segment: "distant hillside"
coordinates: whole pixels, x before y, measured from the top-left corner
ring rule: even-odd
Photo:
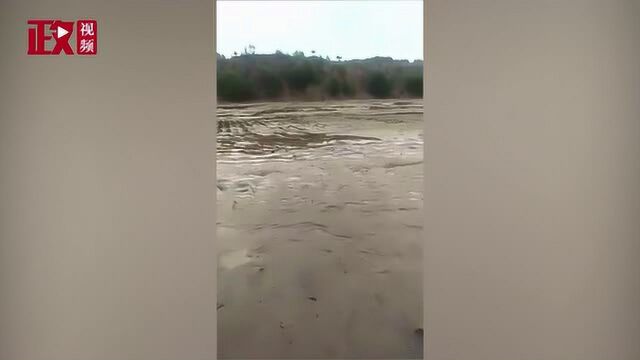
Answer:
[[[422,98],[423,61],[396,60],[386,57],[376,57],[362,60],[334,61],[317,56],[306,56],[299,51],[291,55],[278,52],[274,54],[244,54],[228,58],[217,55],[217,93],[219,102],[277,101],[282,100],[306,100],[310,101],[336,99],[397,98]]]

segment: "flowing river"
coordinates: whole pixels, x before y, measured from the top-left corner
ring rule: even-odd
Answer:
[[[220,358],[422,358],[422,310],[423,136],[422,100],[359,100],[354,101],[278,103],[220,105],[218,109],[217,160],[218,344]]]

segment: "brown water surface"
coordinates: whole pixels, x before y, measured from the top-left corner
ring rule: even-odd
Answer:
[[[218,109],[217,160],[218,201],[217,248],[219,252],[218,287],[218,348],[220,358],[422,358],[422,316],[422,201],[423,178],[422,101],[389,100],[303,103],[275,103],[244,105],[221,105]]]

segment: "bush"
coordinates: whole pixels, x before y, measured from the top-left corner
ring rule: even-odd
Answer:
[[[422,97],[423,95],[423,78],[424,77],[420,76],[419,77],[415,77],[409,78],[405,81],[405,89],[408,94],[415,97]]]
[[[217,81],[217,89],[218,97],[227,101],[247,101],[255,98],[254,84],[249,80],[247,78],[243,77],[236,73],[229,72],[225,73],[219,74]]]
[[[391,81],[387,77],[384,73],[376,72],[371,75],[368,79],[367,84],[367,90],[369,94],[377,98],[386,98],[390,96],[392,87]]]

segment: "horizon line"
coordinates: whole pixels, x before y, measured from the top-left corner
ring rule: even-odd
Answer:
[[[325,59],[329,56],[330,61],[336,60],[347,61],[352,61],[367,60],[377,58],[387,58],[396,61],[407,61],[411,62],[418,61],[424,61],[424,59],[416,58],[412,60],[404,58],[395,58],[392,56],[376,55],[368,57],[362,58],[355,58],[347,59],[340,57],[340,60],[337,55],[332,57],[327,55],[323,56],[319,54],[310,53],[311,55],[302,51],[300,51],[305,58],[310,58],[314,57],[318,58]],[[296,56],[293,54],[300,50],[293,51],[292,53],[285,52],[280,50],[275,51],[270,53],[238,53],[234,55],[227,55],[220,53],[216,51],[216,55],[220,55],[226,58],[231,58],[244,56],[259,55],[278,55],[279,51],[281,55],[292,56]]]

